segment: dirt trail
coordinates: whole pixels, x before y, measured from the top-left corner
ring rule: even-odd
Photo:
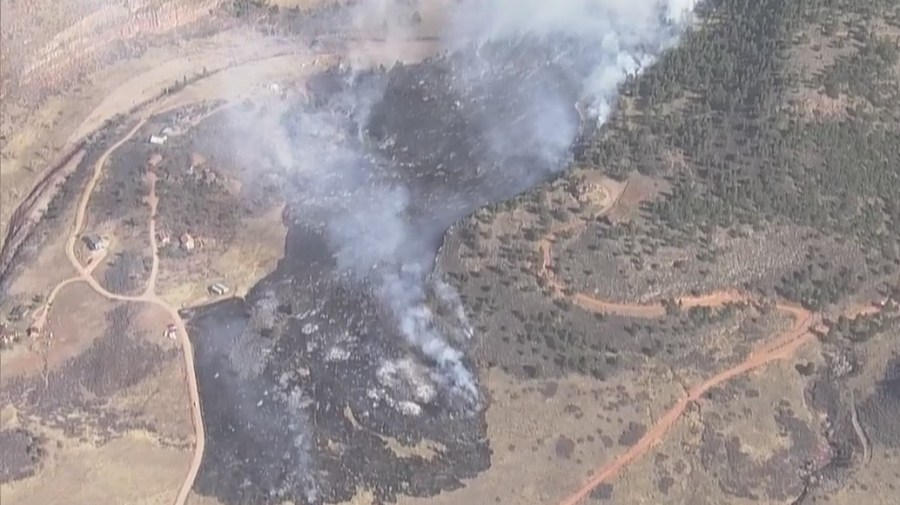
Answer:
[[[72,227],[65,246],[67,257],[79,275],[68,279],[55,286],[48,297],[42,310],[34,321],[34,326],[41,330],[44,325],[55,298],[63,288],[76,282],[85,282],[97,293],[107,299],[125,302],[146,303],[152,304],[165,310],[177,328],[177,335],[181,344],[195,436],[195,448],[189,471],[179,491],[175,501],[176,505],[183,505],[186,500],[198,472],[205,445],[205,436],[194,364],[193,351],[184,322],[176,309],[165,302],[156,295],[155,290],[159,261],[156,239],[156,212],[159,199],[156,194],[156,174],[149,169],[147,179],[150,186],[150,192],[147,200],[151,209],[148,228],[151,238],[153,261],[151,272],[145,291],[139,296],[129,296],[114,294],[105,289],[92,275],[93,271],[103,260],[103,255],[92,257],[88,265],[82,265],[75,254],[75,246],[84,226],[88,204],[105,165],[112,153],[135,135],[151,116],[185,104],[181,103],[174,103],[164,107],[148,110],[132,128],[120,139],[103,153],[95,163],[93,173],[80,198]]]
[[[195,370],[192,345],[188,337],[185,324],[177,310],[155,295],[155,286],[159,261],[155,230],[158,199],[155,188],[155,175],[149,175],[148,179],[151,183],[149,201],[151,208],[149,224],[153,256],[153,267],[144,293],[139,296],[124,296],[109,292],[94,278],[91,272],[98,261],[94,261],[87,267],[81,265],[75,254],[75,244],[84,224],[87,207],[95,187],[102,173],[103,168],[112,153],[135,135],[153,114],[161,113],[166,109],[161,109],[147,112],[130,131],[103,153],[94,165],[94,172],[83,193],[77,209],[74,223],[66,244],[66,255],[79,274],[79,278],[84,281],[96,292],[107,299],[127,302],[150,303],[165,310],[176,326],[178,338],[182,348],[193,424],[195,435],[195,448],[189,471],[174,502],[178,505],[184,505],[198,471],[205,446],[205,435]]]
[[[109,155],[131,138],[152,115],[162,112],[162,108],[152,108],[143,112],[137,124],[97,160],[92,177],[81,196],[72,228],[66,244],[66,254],[78,274],[55,287],[41,315],[41,322],[45,319],[55,295],[66,285],[76,282],[85,282],[96,292],[107,299],[128,302],[152,304],[164,309],[176,326],[178,338],[181,344],[196,442],[190,468],[174,501],[175,505],[182,505],[186,502],[201,463],[205,446],[205,435],[194,363],[193,350],[183,321],[175,308],[169,305],[156,295],[155,286],[159,268],[159,261],[156,240],[156,208],[158,201],[155,191],[155,175],[149,175],[151,216],[148,225],[153,251],[153,264],[145,291],[139,296],[117,295],[106,290],[92,275],[93,268],[101,262],[96,259],[86,266],[82,265],[75,255],[75,245],[84,225],[87,206]],[[813,337],[809,330],[818,321],[818,317],[799,307],[780,303],[775,309],[788,313],[796,320],[793,326],[750,354],[745,361],[714,376],[688,390],[669,411],[665,413],[637,443],[609,464],[597,470],[589,480],[558,505],[575,505],[588,496],[593,489],[612,478],[626,466],[646,453],[665,436],[691,403],[698,400],[709,389],[723,382],[773,361],[791,356],[797,349]],[[651,318],[664,316],[665,310],[662,304],[628,304],[602,300],[583,293],[568,296],[574,303],[589,311],[608,312],[630,317]],[[574,229],[583,223],[575,223],[563,229],[558,229],[538,243],[544,259],[539,274],[547,280],[557,294],[564,297],[564,286],[553,274],[552,246],[558,233]],[[732,291],[714,293],[698,297],[685,297],[678,300],[683,307],[706,306],[718,306],[729,302],[750,301],[748,296]],[[603,212],[608,212],[615,207],[624,192],[623,187]]]
[[[859,421],[858,412],[858,407],[855,400],[854,390],[850,389],[850,406],[851,422],[856,434],[863,449],[863,466],[867,466],[871,459],[871,453],[868,439],[864,430]]]
[[[735,377],[749,372],[774,361],[788,358],[802,346],[815,337],[811,330],[820,321],[820,317],[799,306],[780,302],[774,308],[793,317],[794,323],[790,329],[776,336],[750,353],[744,361],[715,375],[692,387],[652,426],[638,442],[608,464],[596,470],[586,482],[570,495],[558,503],[558,505],[576,505],[589,496],[599,485],[612,479],[624,468],[648,452],[661,441],[693,402],[699,401],[706,391]],[[553,231],[538,243],[544,260],[538,274],[544,278],[558,296],[566,297],[583,309],[594,312],[607,312],[627,317],[646,318],[663,317],[666,309],[661,303],[635,304],[614,302],[600,299],[584,293],[567,294],[564,284],[554,275],[552,248],[558,234],[571,231],[581,226],[580,221]],[[682,308],[705,306],[712,307],[734,302],[753,302],[749,296],[735,291],[722,291],[694,297],[683,297],[676,300]],[[618,205],[621,193],[600,212],[607,213]]]
[[[159,199],[156,190],[157,175],[153,167],[148,167],[147,177],[150,190],[147,200],[150,208],[149,231],[151,250],[153,252],[151,270],[143,296],[152,296],[155,292],[155,288],[159,270],[159,261],[156,225],[157,210]]]
[[[80,142],[106,118],[122,113],[139,117],[138,122],[121,138],[104,152],[94,165],[93,173],[80,198],[72,228],[66,242],[66,255],[78,274],[54,287],[35,323],[43,327],[54,300],[63,287],[76,282],[85,282],[97,293],[107,299],[125,302],[153,304],[165,310],[175,325],[182,349],[196,443],[191,465],[174,501],[175,505],[182,505],[186,502],[199,469],[205,447],[205,435],[194,363],[193,351],[184,322],[176,309],[159,297],[155,291],[159,268],[156,231],[156,214],[158,199],[155,189],[156,174],[150,169],[147,177],[151,192],[147,199],[151,212],[148,225],[153,253],[151,270],[145,290],[139,297],[114,294],[105,289],[92,275],[94,268],[102,262],[103,256],[96,256],[86,265],[82,265],[75,255],[75,246],[84,226],[88,203],[110,155],[137,133],[150,117],[175,108],[210,99],[212,95],[236,99],[240,94],[240,88],[232,86],[221,89],[182,93],[160,97],[151,97],[135,106],[133,98],[111,104],[102,104],[94,110],[69,139],[69,145]],[[221,71],[228,71],[287,56],[308,56],[314,67],[331,56],[341,58],[337,46],[301,53],[294,50],[272,50],[228,62],[210,72],[202,81]],[[433,51],[434,41],[429,38],[414,38],[407,41],[403,47],[409,53],[404,59],[421,59]],[[387,47],[397,50],[399,46],[394,42],[358,37],[375,43],[384,42],[383,47],[379,44],[367,57],[376,63],[396,54],[385,51]],[[251,82],[266,81],[276,77],[261,72],[259,77],[241,84],[249,90]],[[292,68],[292,75],[303,72],[304,64]],[[42,193],[43,188],[39,187],[33,193]],[[333,44],[345,44],[344,40]]]

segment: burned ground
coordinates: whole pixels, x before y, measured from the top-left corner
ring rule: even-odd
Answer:
[[[156,150],[154,146],[148,143],[149,134],[157,127],[152,123],[144,126],[132,137],[109,155],[107,167],[97,184],[89,202],[87,213],[95,227],[107,221],[133,221],[135,227],[139,223],[146,222],[149,216],[149,210],[144,200],[148,193],[148,186],[144,183],[147,161]]]
[[[792,417],[788,406],[780,405],[776,414],[776,423],[788,439],[787,448],[776,451],[762,461],[754,460],[754,456],[747,453],[746,444],[738,435],[725,436],[719,431],[724,424],[733,423],[733,419],[724,418],[713,412],[703,418],[704,426],[700,448],[700,462],[713,477],[727,496],[757,500],[783,501],[801,494],[805,484],[803,476],[798,470],[808,461],[814,459],[818,445],[818,434],[804,422]],[[757,449],[751,445],[750,450]]]
[[[34,416],[46,427],[61,430],[66,436],[100,444],[107,442],[126,429],[145,429],[154,432],[154,427],[143,421],[141,409],[122,409],[117,406],[116,395],[155,373],[164,362],[177,358],[174,350],[165,351],[147,341],[134,326],[135,311],[127,306],[118,306],[107,313],[106,329],[103,335],[95,340],[87,350],[58,369],[47,371],[44,376],[29,378],[14,378],[3,388],[3,402],[13,405],[23,413]]]
[[[861,420],[872,434],[873,441],[891,448],[900,447],[900,357],[895,356],[887,365],[882,378],[876,385],[874,393],[868,398],[864,400],[860,408],[860,414]]]
[[[28,477],[34,474],[45,454],[44,440],[23,428],[0,430],[0,450],[4,456],[0,460],[0,483],[5,483]]]
[[[17,251],[7,250],[7,243],[4,242],[2,265],[0,265],[0,293],[5,294],[13,280],[37,255],[50,239],[58,230],[66,227],[65,219],[69,210],[75,207],[84,188],[91,176],[94,165],[101,155],[113,143],[135,123],[120,118],[107,123],[84,142],[87,152],[71,175],[61,186],[55,197],[51,200],[46,213]]]
[[[482,370],[496,366],[523,379],[552,379],[576,373],[603,380],[650,365],[699,376],[740,360],[758,340],[785,327],[769,303],[671,311],[663,319],[638,322],[621,317],[591,314],[555,297],[535,273],[541,262],[536,242],[555,225],[579,218],[571,195],[556,203],[557,186],[543,185],[524,196],[462,218],[481,206],[512,196],[551,176],[556,167],[542,165],[541,153],[524,151],[521,157],[501,157],[484,141],[493,126],[487,117],[503,117],[514,104],[488,102],[513,82],[500,76],[486,89],[473,90],[454,80],[453,61],[441,60],[354,75],[336,69],[310,83],[311,102],[291,105],[283,117],[290,153],[262,155],[252,172],[281,190],[289,205],[286,255],[275,272],[255,287],[245,301],[228,301],[190,314],[208,435],[207,452],[195,490],[229,504],[252,500],[274,502],[289,499],[306,503],[348,499],[361,489],[371,489],[379,499],[390,500],[400,494],[429,495],[456,487],[491,464],[482,411],[468,414],[449,396],[423,402],[414,396],[414,385],[384,385],[384,368],[426,370],[432,363],[399,335],[389,307],[377,297],[379,272],[402,268],[408,262],[436,267],[435,274],[457,288],[479,336],[466,361]],[[416,233],[387,260],[376,256],[373,271],[362,278],[339,268],[344,253],[333,237],[332,218],[374,194],[392,198],[399,187],[409,199],[398,215]],[[772,295],[777,273],[765,272],[772,246],[762,245],[757,264],[716,284],[682,283],[669,277],[649,281],[667,284],[663,296],[739,283],[754,284]],[[807,430],[787,413],[779,418],[798,443],[773,457],[781,473],[800,465],[810,448]],[[400,457],[387,446],[385,436],[409,445],[428,440],[444,447],[434,459]],[[737,494],[760,493],[781,498],[799,493],[804,483],[799,477],[764,490],[744,490],[740,482],[723,475],[723,485]],[[609,437],[610,446],[633,444],[648,427],[635,421]],[[709,464],[729,456],[728,440],[709,433]],[[675,251],[705,260],[715,241],[735,238],[723,235],[701,248]],[[378,96],[369,112],[353,108],[357,96]],[[295,173],[278,171],[283,160],[300,167]],[[549,79],[554,69],[522,67]],[[690,265],[684,279],[702,274],[702,266]],[[661,475],[658,487],[669,491],[671,477]],[[788,272],[797,259],[789,256],[780,268]],[[244,486],[236,475],[250,475]],[[251,156],[237,154],[238,165]],[[570,452],[563,441],[561,455]]]
[[[386,368],[402,362],[409,351],[404,348],[389,318],[362,286],[333,275],[330,255],[321,235],[295,227],[290,231],[286,255],[276,272],[256,286],[245,302],[227,300],[192,317],[191,332],[196,343],[197,361],[207,429],[207,449],[195,489],[199,494],[216,495],[222,503],[277,502],[286,499],[310,503],[347,501],[361,489],[370,489],[382,500],[394,500],[397,494],[428,495],[460,487],[460,480],[473,476],[488,466],[490,451],[484,438],[484,417],[447,397],[434,399],[415,388],[436,388],[426,374],[412,384],[385,374]],[[387,436],[411,447],[422,441],[439,444],[441,450],[434,458],[401,457],[386,445]]]
[[[245,153],[244,142],[231,142],[235,138],[248,139],[246,131],[235,131],[238,125],[244,123],[257,124],[251,111],[240,120],[232,120],[228,111],[220,111],[203,118],[196,127],[182,126],[177,134],[168,136],[165,147],[161,150],[162,158],[157,166],[160,177],[157,182],[157,193],[159,197],[159,229],[170,235],[172,242],[161,249],[164,255],[176,257],[180,254],[178,240],[182,234],[187,233],[204,241],[204,246],[221,251],[226,250],[239,230],[240,218],[268,209],[279,190],[259,176],[265,173],[273,173],[278,166],[265,166],[266,160],[260,158],[253,160]],[[172,117],[160,124],[159,132],[178,124],[177,117]],[[206,111],[188,110],[184,114],[199,117]],[[253,168],[240,170],[248,166]]]
[[[290,217],[286,253],[275,273],[255,286],[244,302],[228,301],[190,315],[208,434],[207,450],[195,490],[229,503],[291,499],[307,503],[350,499],[360,489],[371,489],[381,500],[392,500],[399,494],[422,496],[453,489],[489,466],[490,452],[485,435],[483,405],[475,407],[448,388],[432,360],[398,334],[397,315],[378,294],[383,273],[432,263],[443,234],[452,222],[493,199],[507,197],[550,174],[553,167],[541,167],[540,153],[526,153],[514,160],[490,156],[484,140],[488,116],[509,113],[514,104],[493,100],[504,95],[502,86],[471,90],[453,79],[452,61],[441,60],[353,76],[335,70],[310,83],[313,100],[290,107],[283,118],[292,150],[286,158],[301,166],[294,174],[277,174],[277,160],[266,162],[283,181]],[[409,200],[398,216],[411,231],[394,258],[378,258],[372,273],[358,274],[340,266],[343,251],[334,236],[334,215],[350,209],[371,190],[393,192],[400,187]],[[441,448],[433,458],[401,457],[386,444],[389,439],[411,447],[423,441]],[[383,97],[375,100],[368,120],[352,106],[359,96]],[[549,80],[552,69],[535,59],[514,72],[535,72]],[[510,75],[498,82],[528,86]],[[235,475],[250,475],[247,486]],[[458,333],[450,320],[444,327]]]

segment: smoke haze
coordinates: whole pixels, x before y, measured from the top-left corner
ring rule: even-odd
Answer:
[[[360,281],[365,281],[390,311],[408,345],[437,367],[436,380],[474,402],[479,398],[476,380],[457,346],[467,339],[448,338],[428,304],[430,297],[449,307],[467,338],[472,332],[458,294],[439,279],[430,279],[436,246],[447,227],[477,206],[516,194],[564,169],[571,161],[571,146],[586,121],[604,122],[626,77],[638,72],[674,43],[690,21],[695,0],[439,0],[425,3],[408,0],[374,0],[357,4],[350,13],[357,33],[385,38],[381,52],[403,54],[412,39],[436,34],[441,54],[434,62],[442,69],[440,84],[424,79],[407,90],[423,102],[407,105],[418,109],[413,116],[448,116],[447,123],[464,127],[475,140],[449,150],[449,156],[437,157],[452,131],[415,132],[409,140],[385,127],[375,134],[375,116],[404,117],[387,100],[385,82],[360,80],[372,49],[357,41],[346,59],[352,68],[334,78],[344,89],[330,98],[330,108],[295,111],[294,163],[302,177],[304,193],[314,195],[318,209],[328,209],[324,225],[338,268]],[[474,182],[436,189],[383,175],[386,170],[414,167],[437,177],[446,164],[462,167]],[[429,99],[440,94],[457,98],[439,103]]]

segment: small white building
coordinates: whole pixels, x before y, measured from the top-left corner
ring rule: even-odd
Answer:
[[[151,135],[149,139],[149,143],[156,145],[164,145],[167,140],[167,136],[165,135],[158,136],[156,135]]]
[[[214,283],[208,287],[210,293],[217,296],[221,296],[226,294],[229,292],[229,288],[225,285],[221,283]]]

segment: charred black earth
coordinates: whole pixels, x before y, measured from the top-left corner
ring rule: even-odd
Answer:
[[[289,233],[284,256],[275,272],[256,285],[244,300],[230,300],[186,313],[194,346],[208,443],[194,491],[228,504],[293,502],[312,504],[350,500],[360,489],[372,490],[380,501],[393,501],[398,494],[425,496],[452,489],[491,466],[482,398],[461,393],[475,364],[465,354],[483,334],[472,337],[457,297],[449,296],[433,263],[445,232],[455,222],[485,204],[512,196],[551,176],[566,163],[574,134],[553,143],[527,141],[538,134],[531,125],[548,116],[576,130],[578,81],[554,59],[518,51],[519,61],[511,64],[509,46],[483,52],[482,58],[504,58],[505,65],[490,65],[474,80],[464,59],[444,58],[362,74],[333,70],[310,83],[311,102],[294,104],[282,117],[298,168],[283,175]],[[401,455],[389,446],[398,443],[410,447],[427,442],[433,453]],[[436,334],[464,353],[457,360],[429,339]],[[503,142],[511,135],[526,141],[512,150]],[[554,97],[554,102],[534,103],[537,93]],[[420,317],[424,306],[429,314],[424,323]]]

